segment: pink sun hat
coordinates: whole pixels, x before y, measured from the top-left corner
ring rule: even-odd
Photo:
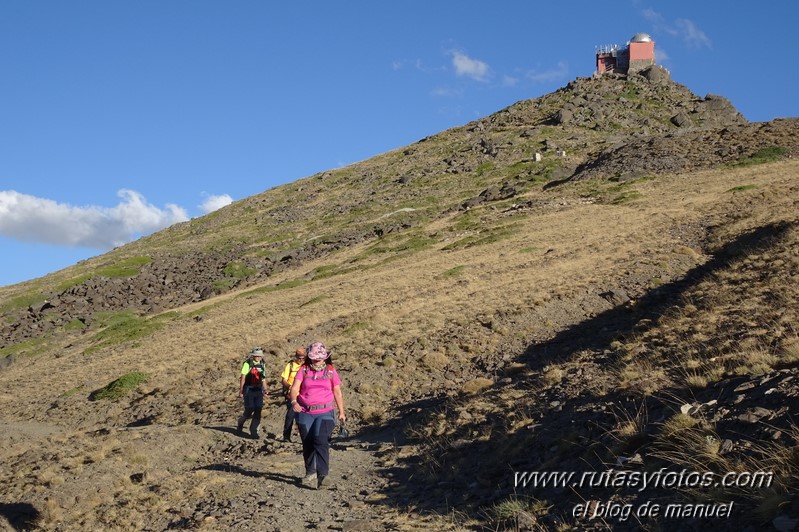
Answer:
[[[315,342],[309,346],[307,352],[307,356],[310,360],[317,361],[325,360],[331,355],[326,349],[323,343],[319,342]]]

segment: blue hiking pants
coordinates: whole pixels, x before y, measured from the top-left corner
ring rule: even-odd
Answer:
[[[263,389],[259,387],[246,387],[244,394],[244,413],[239,417],[237,427],[240,432],[246,420],[251,418],[250,431],[252,437],[257,437],[258,433],[258,429],[260,424],[264,400],[263,395]]]
[[[306,475],[315,473],[319,476],[327,476],[329,472],[329,455],[331,436],[336,423],[335,410],[318,414],[314,414],[302,412],[298,413],[296,418],[303,447],[303,455],[306,471]]]

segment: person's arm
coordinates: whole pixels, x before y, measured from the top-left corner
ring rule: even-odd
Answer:
[[[284,369],[281,375],[281,380],[284,393],[287,397],[291,387],[291,383],[287,380],[291,373],[291,361]]]
[[[287,380],[292,372],[292,362],[289,362],[284,369],[281,375],[281,381],[283,389],[284,396],[288,399],[291,386],[291,383]]]
[[[245,384],[246,374],[242,373],[240,377],[239,390],[239,396],[243,398],[244,392],[244,388]]]
[[[340,385],[333,385],[333,392],[336,405],[338,412],[338,417],[342,422],[346,421],[345,407],[344,405],[343,396]]]
[[[289,392],[289,399],[292,406],[293,411],[298,413],[302,411],[302,407],[299,404],[297,399],[299,395],[302,380],[299,376],[299,371],[292,385]]]

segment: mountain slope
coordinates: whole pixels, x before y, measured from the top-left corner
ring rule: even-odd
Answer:
[[[230,529],[242,525],[255,492],[259,501],[254,524],[275,529],[376,529],[515,527],[637,528],[634,520],[579,519],[571,511],[585,497],[640,506],[650,495],[666,502],[699,495],[681,490],[513,490],[514,471],[600,471],[637,454],[646,467],[733,468],[755,463],[758,447],[788,457],[796,445],[789,417],[794,402],[797,254],[797,120],[748,125],[724,98],[699,98],[671,80],[635,76],[576,80],[563,89],[349,167],[323,173],[253,196],[205,217],[181,224],[45,278],[1,289],[3,322],[1,353],[15,357],[0,373],[4,474],[5,517],[13,524],[51,530],[90,528],[155,529],[196,526]],[[249,347],[263,344],[274,375],[294,347],[319,339],[331,347],[344,376],[355,441],[338,446],[332,466],[347,477],[336,490],[315,496],[293,485],[301,463],[290,445],[239,440],[230,430],[238,408],[234,392],[237,367]],[[775,499],[752,524],[795,516],[787,473],[795,462],[786,457],[772,492],[721,493],[718,499],[748,509]],[[119,400],[92,400],[110,382],[134,372],[147,373],[147,381]],[[322,523],[291,515],[289,509],[321,497],[326,504]],[[55,366],[59,375],[44,393],[30,378]],[[756,406],[770,411],[743,428],[733,423]],[[276,398],[265,423],[275,433],[283,410]],[[718,520],[671,520],[681,526],[719,528]],[[702,457],[702,463],[680,464],[680,452]],[[674,439],[670,423],[679,423],[686,441]],[[760,382],[783,382],[767,395]],[[781,434],[758,432],[766,422]],[[752,381],[748,394],[733,390]]]

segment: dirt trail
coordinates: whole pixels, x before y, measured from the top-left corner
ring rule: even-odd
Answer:
[[[455,526],[440,516],[424,516],[401,506],[403,485],[392,469],[399,457],[415,452],[412,448],[397,445],[391,433],[352,434],[346,440],[338,437],[336,428],[331,448],[331,478],[335,484],[329,489],[315,490],[304,487],[300,482],[304,469],[299,438],[295,427],[291,442],[281,442],[276,433],[282,425],[283,408],[270,405],[265,410],[261,431],[263,435],[259,440],[238,436],[228,426],[196,428],[215,443],[199,457],[195,471],[208,471],[207,483],[225,482],[225,495],[217,504],[212,497],[204,497],[183,524],[198,524],[220,530],[256,527],[260,530],[288,531],[309,529],[355,531],[398,530],[456,530]],[[231,497],[235,491],[241,494]]]
[[[300,443],[283,444],[271,442],[233,441],[221,457],[223,461],[213,475],[230,477],[245,493],[240,496],[223,502],[219,506],[211,505],[196,510],[190,519],[227,530],[239,527],[254,526],[261,530],[304,530],[311,528],[326,530],[357,530],[414,529],[409,522],[406,527],[398,527],[399,514],[385,506],[385,496],[381,492],[389,483],[380,473],[381,445],[361,442],[334,443],[331,453],[331,478],[335,478],[335,485],[329,490],[311,490],[300,485],[299,480],[304,472]],[[209,458],[219,458],[219,453],[211,453]]]
[[[456,526],[439,516],[423,516],[399,504],[403,488],[391,474],[396,457],[414,451],[384,442],[389,436],[334,438],[331,451],[331,489],[313,490],[300,485],[304,468],[297,434],[288,444],[278,440],[275,431],[282,421],[283,410],[272,407],[264,415],[261,439],[256,440],[234,434],[235,417],[224,423],[169,426],[158,424],[130,427],[72,431],[42,422],[18,422],[0,424],[0,445],[3,461],[9,466],[3,474],[7,500],[25,501],[35,494],[45,502],[28,516],[0,511],[0,530],[20,530],[33,525],[38,530],[77,530],[97,527],[122,530],[167,530],[172,529],[292,531],[309,529],[350,531],[369,530],[455,530]],[[13,470],[24,470],[37,461],[40,465],[32,476],[15,475]]]

